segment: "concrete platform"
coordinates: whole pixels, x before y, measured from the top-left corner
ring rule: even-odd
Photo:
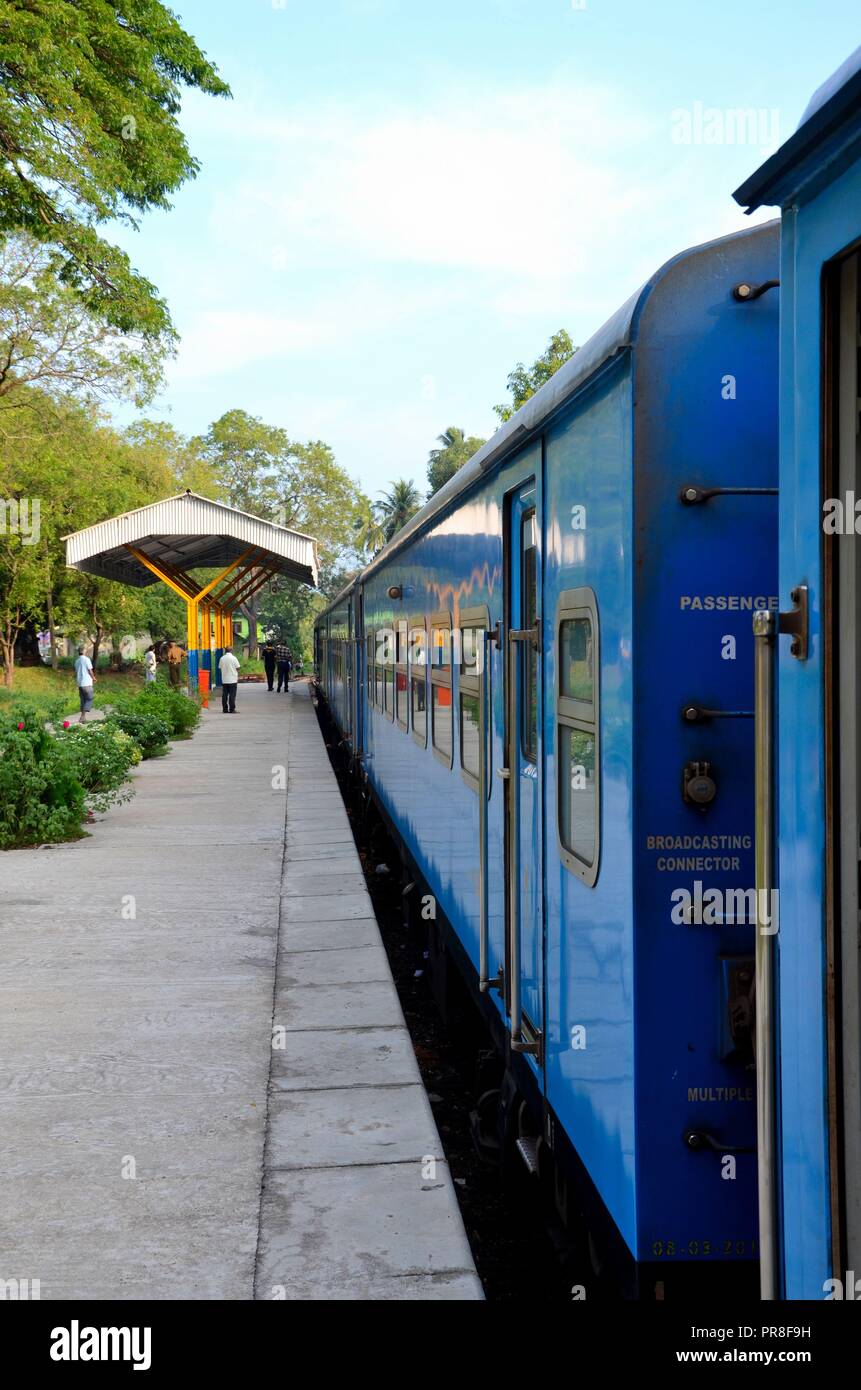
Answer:
[[[40,1280],[42,1299],[478,1299],[482,1297],[443,1152],[395,991],[345,813],[304,682],[285,696],[241,685],[236,718],[225,718],[214,704],[194,739],[137,770],[134,800],[100,818],[89,838],[73,845],[0,854],[0,1280]]]

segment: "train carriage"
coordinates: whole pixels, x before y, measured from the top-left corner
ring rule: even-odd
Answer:
[[[856,502],[861,496],[859,433],[861,318],[861,53],[860,48],[812,98],[796,133],[734,195],[749,211],[765,205],[781,208],[780,523],[780,616],[759,623],[759,788],[762,891],[778,888],[780,926],[763,986],[775,994],[774,1013],[760,1011],[762,1070],[773,1078],[763,1094],[760,1187],[763,1195],[764,1293],[788,1298],[859,1297],[846,1282],[861,1266],[861,1000],[859,996],[859,757],[861,753],[861,579]],[[777,700],[774,714],[771,670],[777,651]],[[776,835],[779,851],[776,878],[771,873]]]
[[[751,1032],[754,926],[743,905],[754,883],[752,611],[776,608],[777,354],[777,226],[773,223],[690,250],[664,266],[388,545],[318,620],[318,641],[326,650],[322,688],[373,798],[438,907],[435,929],[463,971],[505,1058],[505,1075],[482,1118],[510,1136],[527,1164],[547,1174],[563,1210],[587,1206],[589,1230],[626,1290],[648,1296],[710,1284],[731,1261],[733,1288],[756,1276],[757,1244],[754,1076]],[[331,660],[347,603],[354,615],[352,708],[348,717]]]

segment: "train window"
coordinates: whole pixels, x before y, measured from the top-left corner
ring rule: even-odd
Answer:
[[[369,705],[373,706],[375,699],[375,674],[374,651],[374,637],[372,632],[366,637],[366,667],[367,689],[367,697]]]
[[[448,613],[434,615],[431,620],[430,665],[431,695],[431,735],[433,748],[436,756],[451,768],[453,757],[452,674],[452,645],[451,618]]]
[[[379,710],[384,711],[384,657],[385,653],[384,632],[378,629],[374,635],[374,658],[375,680],[375,705]]]
[[[453,749],[452,710],[451,706],[452,694],[450,687],[434,684],[432,688],[432,714],[433,748],[450,767]]]
[[[386,667],[384,671],[384,709],[389,718],[393,720],[394,716],[394,671],[392,667]]]
[[[484,676],[484,635],[489,623],[488,609],[484,606],[478,608],[462,609],[459,615],[460,647],[458,669],[458,697],[460,748],[460,762],[463,780],[477,792],[480,786],[483,719],[482,714],[482,680]]]
[[[398,619],[396,627],[396,667],[394,675],[395,689],[395,712],[398,726],[407,731],[409,723],[408,658],[408,625],[406,620]]]
[[[538,652],[530,642],[523,645],[523,658],[521,666],[521,748],[523,757],[533,763],[537,761],[538,743]],[[521,525],[521,628],[526,629],[534,627],[537,619],[537,555],[535,510],[524,513]]]
[[[479,696],[460,691],[460,738],[461,766],[470,784],[478,787],[480,769],[479,764],[481,741],[481,726],[480,703]]]
[[[592,624],[590,615],[562,621],[560,628],[560,694],[564,697],[571,698],[590,706],[594,703],[594,671],[592,657]]]
[[[410,712],[413,736],[422,747],[427,747],[427,634],[424,622],[412,626],[409,637],[409,650],[408,654],[410,699]]]
[[[566,866],[589,886],[594,886],[598,875],[600,852],[600,794],[599,635],[597,600],[592,589],[582,588],[564,592],[560,597],[557,620],[558,831],[561,858]]]

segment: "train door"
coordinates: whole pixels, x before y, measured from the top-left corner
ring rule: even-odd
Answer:
[[[512,1050],[532,1056],[537,1067],[543,1067],[544,991],[542,783],[541,652],[541,590],[542,560],[539,478],[535,476],[507,497],[506,542],[507,595],[506,624],[506,715],[507,765],[503,772],[507,786],[506,826],[507,948],[507,1001],[510,1015]]]
[[[832,268],[830,291],[830,364],[826,360],[826,381],[830,383],[830,401],[826,400],[826,495],[823,516],[828,527],[829,497],[840,501],[844,522],[827,543],[831,552],[830,657],[826,690],[831,686],[831,722],[826,715],[826,754],[832,813],[828,820],[829,908],[828,943],[836,986],[830,1016],[832,1177],[836,1178],[832,1216],[833,1230],[841,1232],[833,1253],[843,1269],[861,1269],[861,992],[859,988],[859,862],[861,858],[861,548],[855,499],[861,497],[861,445],[859,431],[861,320],[861,253],[857,252]]]

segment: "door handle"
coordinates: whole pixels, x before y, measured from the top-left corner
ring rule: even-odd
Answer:
[[[771,896],[774,880],[774,672],[778,622],[773,611],[758,611],[754,616],[755,665],[754,672],[755,696],[754,728],[755,742],[755,930],[755,1046],[757,1106],[757,1154],[761,1298],[769,1302],[778,1298],[778,1275],[776,1181],[776,1087],[774,969],[774,937],[771,922]]]
[[[508,785],[510,861],[508,886],[509,912],[510,1045],[512,1052],[539,1055],[538,1044],[523,1039],[521,993],[521,937],[520,884],[518,872],[519,822],[518,786],[511,778],[510,768],[500,769],[505,774]],[[539,625],[536,621],[535,627],[518,631],[509,631],[508,664],[508,689],[507,694],[510,747],[516,750],[518,738],[517,701],[517,641],[535,641]]]
[[[479,934],[479,987],[482,994],[494,989],[503,992],[503,971],[499,969],[495,978],[489,978],[489,900],[488,877],[488,770],[490,727],[490,702],[489,698],[490,672],[488,657],[491,645],[495,641],[493,632],[482,631],[483,659],[480,679],[480,746],[479,769]]]

